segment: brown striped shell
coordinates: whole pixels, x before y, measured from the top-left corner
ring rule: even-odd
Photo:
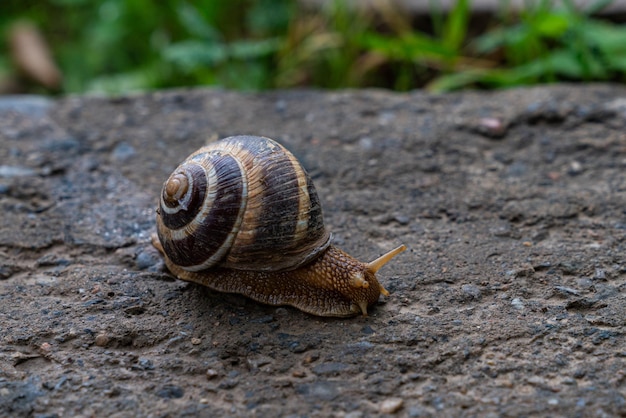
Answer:
[[[278,143],[268,138],[253,136],[234,136],[215,142],[196,151],[177,167],[164,184],[157,213],[157,234],[165,253],[174,264],[187,271],[200,271],[216,266],[237,270],[270,271],[291,270],[310,262],[329,246],[331,236],[324,227],[321,206],[311,179],[292,154]]]

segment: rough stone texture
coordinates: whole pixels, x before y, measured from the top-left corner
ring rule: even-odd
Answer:
[[[72,97],[54,101],[25,97],[0,100],[0,415],[48,417],[63,416],[370,416],[383,413],[405,416],[613,416],[626,414],[626,88],[618,86],[560,86],[499,92],[438,95],[360,91],[329,93],[305,91],[241,94],[212,90],[171,91],[113,99]],[[154,206],[161,184],[179,161],[209,139],[243,133],[265,135],[281,141],[300,158],[315,180],[336,245],[367,261],[403,242],[411,248],[379,273],[390,294],[368,317],[318,319],[291,308],[263,306],[238,295],[224,295],[170,278],[148,240],[154,229]]]

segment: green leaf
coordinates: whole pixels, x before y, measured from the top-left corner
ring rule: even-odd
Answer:
[[[220,43],[197,41],[199,40],[190,40],[173,44],[164,49],[163,54],[164,59],[178,66],[184,71],[190,72],[201,66],[215,66],[225,61],[228,56],[226,47]]]
[[[204,19],[197,9],[187,2],[182,2],[177,9],[177,15],[182,25],[188,32],[194,36],[208,40],[212,40],[216,41],[222,38],[218,30],[208,23]]]
[[[258,62],[246,62],[239,61],[235,62],[230,62],[218,71],[217,76],[216,83],[227,88],[249,91],[254,91],[271,87],[268,80],[268,75],[267,67]]]
[[[532,21],[532,25],[537,34],[537,35],[549,38],[560,38],[568,30],[573,19],[571,15],[559,14],[542,14]]]
[[[359,42],[367,49],[373,50],[391,59],[412,61],[431,60],[441,61],[449,59],[456,56],[455,52],[446,47],[439,42],[421,34],[415,32],[397,37],[390,37],[373,33],[370,32],[360,37]]]
[[[600,49],[607,55],[618,54],[622,55],[626,54],[626,26],[620,26],[604,22],[596,21],[588,21],[585,26],[585,30],[581,34],[586,39],[590,46],[596,47]]]
[[[281,44],[281,40],[278,38],[269,38],[271,39],[255,40],[243,40],[230,43],[227,48],[229,54],[232,58],[244,60],[256,58],[269,55],[277,51]]]
[[[609,64],[610,64],[610,69],[619,71],[626,75],[626,55],[620,55],[622,56],[618,56],[612,57]]]
[[[252,33],[268,33],[273,34],[286,32],[291,18],[293,14],[293,8],[294,4],[289,0],[258,0],[252,3],[251,8],[247,14],[247,19],[248,26],[252,31]]]
[[[549,67],[550,71],[561,76],[563,76],[574,79],[582,79],[586,78],[587,72],[584,65],[575,51],[569,50],[558,50],[551,53],[547,59],[539,60],[534,64],[536,64],[544,67],[537,70],[544,70],[545,74],[545,68]],[[537,76],[544,75],[538,72]]]
[[[153,88],[158,87],[159,73],[153,65],[127,72],[104,76],[97,77],[91,80],[85,90],[90,93],[111,94],[126,94],[130,92],[144,91]]]
[[[458,51],[465,39],[467,32],[467,27],[470,13],[469,10],[469,0],[458,0],[452,9],[448,18],[445,23],[442,42],[447,48],[454,51]]]
[[[445,75],[438,77],[427,85],[426,89],[430,91],[439,93],[457,90],[476,83],[484,79],[488,71],[474,70],[469,70],[461,72]]]
[[[494,51],[499,48],[516,45],[522,43],[527,37],[527,30],[522,24],[509,27],[503,27],[497,28],[478,37],[474,41],[474,47],[478,53],[489,53]]]

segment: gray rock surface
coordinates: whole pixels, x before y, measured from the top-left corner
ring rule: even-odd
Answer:
[[[381,91],[237,93],[214,90],[178,90],[116,98],[69,97],[55,101],[4,97],[0,106],[0,416],[370,416],[382,413],[403,416],[613,416],[626,414],[626,88],[609,85],[583,87],[564,85],[490,93],[427,94],[422,92],[395,94]],[[260,305],[241,296],[221,294],[171,278],[149,241],[154,229],[154,206],[162,183],[180,161],[208,140],[238,134],[266,135],[280,141],[297,155],[314,178],[336,245],[366,262],[403,242],[410,248],[378,273],[390,293],[368,316],[347,319],[317,318],[290,308]]]

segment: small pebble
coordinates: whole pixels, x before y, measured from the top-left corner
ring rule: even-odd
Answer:
[[[497,139],[502,138],[506,133],[508,128],[507,124],[501,119],[493,117],[485,117],[471,123],[469,127],[471,130],[490,138]]]
[[[133,146],[125,142],[119,142],[115,147],[112,152],[113,159],[119,162],[123,162],[134,156],[136,152]]]
[[[109,397],[115,397],[119,396],[122,392],[122,390],[118,387],[114,387],[112,388],[103,392],[103,393]]]
[[[524,304],[520,298],[515,298],[511,301],[511,305],[516,309],[520,310],[524,309],[525,305]]]
[[[139,305],[135,305],[124,309],[124,312],[129,315],[139,315],[143,314],[146,310],[145,306]]]
[[[100,334],[95,337],[95,343],[97,346],[104,347],[107,345],[110,339],[109,338],[106,334]]]
[[[573,262],[564,261],[559,263],[559,266],[563,274],[570,275],[574,275],[579,273],[580,267],[577,263]]]
[[[576,296],[580,295],[580,292],[575,289],[563,286],[555,286],[554,289],[558,292],[563,295],[576,295]]]
[[[340,395],[340,390],[337,383],[324,379],[324,380],[301,384],[296,386],[296,390],[298,393],[306,395],[308,398],[324,402],[328,402],[334,400]]]
[[[286,317],[290,314],[288,310],[286,308],[280,307],[274,311],[277,318],[278,317]]]
[[[148,269],[159,263],[160,259],[156,251],[142,251],[136,256],[135,263],[138,269],[143,270]]]
[[[252,369],[257,369],[265,365],[272,363],[273,360],[269,357],[261,355],[256,356],[247,358],[247,362]]]
[[[153,362],[149,359],[144,357],[140,357],[137,362],[137,363],[133,368],[133,369],[140,370],[154,370],[154,366]]]
[[[361,330],[361,332],[367,335],[371,335],[375,333],[374,329],[369,325],[365,325]]]
[[[312,370],[316,375],[327,376],[338,376],[349,368],[348,364],[340,362],[328,362],[315,365]]]
[[[167,385],[156,391],[156,395],[161,398],[168,399],[175,399],[182,398],[184,394],[184,390],[180,387],[175,385]]]
[[[274,316],[272,315],[267,315],[259,317],[258,317],[249,321],[252,323],[261,323],[261,324],[274,322],[275,320]]]
[[[227,390],[232,389],[238,385],[239,381],[238,379],[226,379],[219,383],[218,388],[221,389]]]
[[[66,259],[53,254],[46,254],[38,259],[36,262],[38,267],[59,266],[66,266],[72,263]]]
[[[381,112],[379,115],[378,119],[378,123],[383,126],[386,126],[390,124],[396,117],[396,115],[392,112]]]
[[[528,171],[529,171],[529,167],[527,164],[520,162],[513,162],[513,163],[509,165],[506,171],[508,176],[512,177],[517,178],[525,176]]]
[[[359,146],[364,149],[366,150],[370,150],[373,146],[373,142],[372,138],[368,137],[363,137],[359,139]]]
[[[410,219],[408,216],[399,214],[397,215],[395,215],[394,219],[398,224],[403,225],[407,225],[410,223]]]
[[[319,359],[319,354],[315,353],[314,353],[307,355],[303,360],[303,364],[309,364]]]
[[[286,110],[287,104],[285,100],[279,100],[275,102],[275,110],[278,112],[283,112]]]
[[[535,271],[534,267],[529,264],[526,264],[514,269],[508,270],[506,273],[507,276],[513,276],[514,278],[523,277],[531,277],[535,272]]]
[[[206,374],[207,379],[210,380],[216,378],[219,374],[217,370],[213,369],[207,369]]]
[[[12,111],[21,113],[35,118],[43,117],[54,102],[50,99],[41,96],[27,95],[21,96],[11,95],[0,98],[0,112]]]
[[[569,174],[573,176],[577,175],[583,172],[583,167],[581,163],[577,161],[572,161],[569,166],[568,173]]]
[[[461,290],[466,294],[476,299],[480,298],[482,293],[480,289],[476,286],[471,284],[464,284],[466,285],[462,285]]]
[[[0,178],[26,177],[35,175],[37,173],[33,169],[26,167],[20,166],[16,166],[0,165]]]
[[[0,280],[5,280],[11,277],[14,272],[14,270],[13,268],[8,266],[4,266],[0,265]]]
[[[403,400],[399,398],[391,398],[383,401],[380,406],[380,411],[381,413],[390,414],[398,412],[401,409],[403,405]]]

